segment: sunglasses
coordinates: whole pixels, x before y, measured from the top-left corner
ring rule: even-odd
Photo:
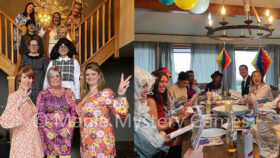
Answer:
[[[54,75],[49,77],[52,79],[59,78],[60,78],[60,75]]]

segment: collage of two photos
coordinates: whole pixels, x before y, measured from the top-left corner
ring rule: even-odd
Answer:
[[[0,0],[0,145],[0,157],[11,158],[96,158],[114,157],[125,158],[170,158],[246,157],[279,157],[279,152],[279,88],[279,43],[280,34],[278,30],[280,3],[276,0],[267,1],[255,0],[88,0],[12,0],[8,1]]]

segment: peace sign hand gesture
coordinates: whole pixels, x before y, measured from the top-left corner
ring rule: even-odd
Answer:
[[[31,88],[30,90],[26,89],[22,95],[20,97],[20,103],[18,107],[19,109],[20,107],[21,106],[28,100],[29,96],[31,93]]]
[[[121,76],[121,80],[118,88],[118,95],[124,95],[125,94],[128,87],[129,87],[129,83],[131,83],[129,81],[132,76],[131,75],[127,78],[124,80],[124,76],[122,72]]]

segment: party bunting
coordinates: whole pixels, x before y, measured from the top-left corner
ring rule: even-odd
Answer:
[[[231,62],[231,59],[228,54],[226,50],[224,49],[226,48],[223,48],[216,59],[216,61],[218,64],[221,70],[224,71],[228,66]]]
[[[264,77],[266,73],[270,66],[272,62],[272,60],[269,56],[265,51],[263,48],[260,48],[253,61],[252,60],[252,65],[257,69],[255,70],[259,71]]]

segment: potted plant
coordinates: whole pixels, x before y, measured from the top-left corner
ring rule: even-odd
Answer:
[[[5,128],[0,127],[0,152],[1,158],[9,158],[10,146],[10,133],[8,129],[3,129]]]

